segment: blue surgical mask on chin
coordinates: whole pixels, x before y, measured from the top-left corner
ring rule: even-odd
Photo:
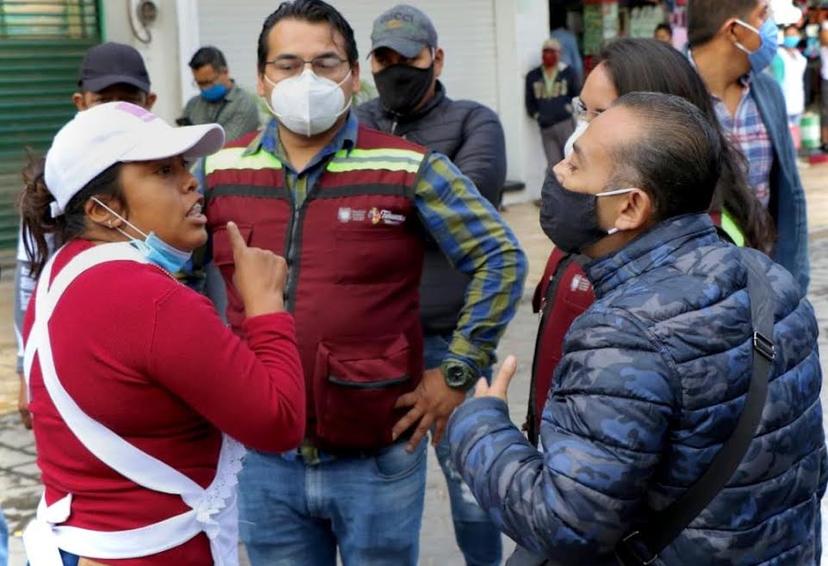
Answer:
[[[134,237],[119,228],[115,228],[129,240],[130,244],[143,254],[146,259],[151,263],[171,273],[175,273],[182,270],[192,256],[192,252],[183,251],[168,244],[152,232],[146,234],[98,199],[92,196],[94,201],[123,222],[137,233],[145,238],[142,240]]]
[[[744,52],[748,55],[752,70],[757,73],[761,72],[769,66],[777,52],[777,26],[772,18],[767,18],[759,29],[737,18],[736,23],[756,33],[760,38],[760,45],[755,51],[751,52],[740,43],[736,41],[735,46]]]

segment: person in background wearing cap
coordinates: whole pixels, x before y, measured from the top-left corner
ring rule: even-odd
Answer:
[[[72,99],[78,111],[85,110],[97,104],[115,101],[126,101],[150,110],[155,103],[157,95],[150,90],[150,79],[142,57],[136,49],[128,45],[112,42],[108,42],[88,49],[82,64],[78,84],[80,91],[73,94]]]
[[[285,261],[270,252],[248,247],[234,224],[227,225],[236,267],[235,290],[244,305],[244,341],[224,326],[209,301],[171,276],[207,238],[202,195],[186,161],[213,153],[224,145],[223,130],[217,125],[173,128],[141,107],[115,101],[78,113],[55,137],[45,159],[30,164],[20,205],[25,229],[32,235],[26,250],[38,283],[24,322],[25,365],[38,459],[45,491],[36,517],[24,532],[24,543],[31,566],[72,565],[81,558],[129,565],[238,565],[238,540],[235,485],[245,448],[239,442],[260,450],[281,451],[297,446],[304,434],[305,393],[293,319],[284,307]],[[52,235],[61,248],[50,258],[45,236]]]
[[[207,46],[197,50],[189,62],[195,83],[201,91],[199,95],[192,97],[185,106],[182,118],[178,120],[181,125],[195,124],[218,123],[224,128],[228,140],[233,140],[244,134],[257,129],[259,125],[258,105],[254,96],[236,85],[235,81],[230,76],[226,60],[222,52],[215,47]]]
[[[128,45],[112,42],[108,42],[92,47],[87,51],[81,66],[78,84],[79,90],[72,95],[72,101],[79,112],[103,103],[114,101],[123,101],[132,103],[150,111],[156,100],[156,94],[151,92],[149,76],[142,57],[136,49]],[[17,261],[14,287],[14,325],[18,346],[17,370],[20,378],[18,409],[24,426],[31,429],[31,422],[28,411],[22,372],[22,339],[20,331],[27,306],[35,283],[25,251],[25,246],[22,227],[18,238]],[[52,244],[47,236],[47,243]]]
[[[575,129],[575,122],[573,117],[572,100],[578,93],[578,82],[574,70],[560,60],[560,43],[555,38],[544,41],[542,49],[542,64],[529,72],[526,77],[525,94],[525,105],[528,115],[537,122],[540,128],[542,142],[549,169],[563,159],[566,141]]]
[[[307,435],[300,450],[277,455],[249,451],[240,478],[240,533],[253,566],[280,564],[335,566],[338,552],[344,565],[416,565],[425,489],[427,434],[433,428],[435,445],[441,438],[447,418],[492,359],[496,342],[515,312],[526,273],[526,259],[508,225],[448,158],[416,143],[362,126],[349,106],[359,86],[358,54],[352,27],[334,7],[320,0],[285,1],[265,19],[258,43],[259,92],[275,117],[262,132],[246,135],[205,160],[207,212],[214,259],[225,279],[228,299],[227,319],[236,332],[243,332],[241,302],[233,287],[234,259],[225,225],[229,219],[238,223],[248,243],[285,255],[291,272],[285,292],[287,310],[294,313],[308,396]],[[418,289],[427,237],[433,238],[456,268],[471,278],[455,333],[439,369],[424,369]]]
[[[454,101],[446,97],[445,86],[438,80],[444,64],[444,51],[438,45],[437,32],[427,15],[412,6],[398,5],[381,14],[374,22],[370,54],[373,76],[380,97],[358,106],[357,112],[362,124],[406,139],[448,156],[462,173],[472,181],[478,190],[495,208],[499,207],[506,171],[506,159],[504,133],[497,114],[482,104],[468,100]],[[424,362],[426,368],[439,368],[447,354],[463,307],[470,277],[453,268],[436,243],[430,242],[426,249],[423,273],[420,285],[421,317],[424,334]],[[500,565],[502,552],[500,532],[476,502],[449,459],[449,450],[445,439],[436,446],[436,453],[448,484],[456,540],[469,566]],[[489,376],[490,368],[481,368]]]

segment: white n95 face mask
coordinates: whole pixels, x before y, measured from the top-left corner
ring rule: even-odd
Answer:
[[[351,75],[350,71],[340,83],[335,83],[329,79],[320,77],[307,68],[299,75],[274,83],[265,75],[265,80],[274,87],[271,93],[269,109],[279,121],[283,125],[292,132],[309,137],[324,132],[333,126],[337,119],[350,107],[351,101],[345,102],[345,95],[340,87]]]
[[[575,129],[565,143],[564,152],[564,157],[567,158],[572,153],[574,144],[578,139],[582,135],[589,125],[589,122],[582,120],[578,120]]]

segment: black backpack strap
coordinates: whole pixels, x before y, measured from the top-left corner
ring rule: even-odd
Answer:
[[[768,382],[775,353],[773,341],[774,309],[775,302],[772,289],[762,266],[751,250],[742,254],[743,265],[747,268],[747,289],[749,297],[753,330],[753,353],[752,376],[743,410],[733,432],[718,452],[705,472],[685,493],[666,508],[654,514],[649,518],[646,526],[626,536],[616,549],[618,559],[623,564],[652,564],[658,556],[708,505],[729,481],[741,462],[753,438],[761,418],[767,395]],[[642,543],[649,552],[643,557],[633,548],[633,543]]]

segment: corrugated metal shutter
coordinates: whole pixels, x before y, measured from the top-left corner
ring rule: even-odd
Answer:
[[[409,0],[409,3],[423,10],[432,20],[438,32],[439,41],[446,53],[446,63],[441,79],[446,86],[449,96],[455,99],[467,98],[479,101],[497,111],[496,46],[494,0]],[[250,0],[243,2],[227,2],[223,0],[202,0],[198,3],[199,13],[199,32],[202,45],[213,44],[225,53],[232,73],[239,83],[248,88],[255,89],[256,73],[256,42],[264,20],[279,4],[270,0]],[[364,58],[370,49],[370,37],[373,19],[394,4],[384,0],[332,0],[333,4],[342,12],[355,31],[360,57],[362,79],[372,82],[369,62]]]
[[[15,204],[21,185],[20,172],[25,159],[25,147],[41,154],[47,150],[54,134],[75,112],[70,96],[77,90],[78,70],[85,52],[91,46],[99,42],[100,33],[98,4],[96,0],[33,1],[0,0],[0,249],[10,249],[16,245],[18,218]]]

